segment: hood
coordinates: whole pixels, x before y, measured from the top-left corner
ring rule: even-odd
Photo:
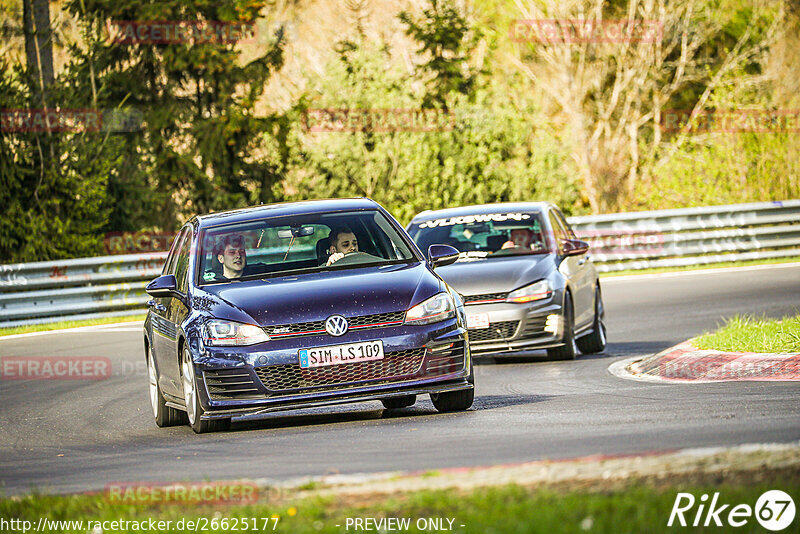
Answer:
[[[323,272],[202,286],[193,297],[193,303],[206,303],[202,310],[216,317],[245,322],[252,322],[264,326],[323,320],[333,314],[340,314],[349,317],[406,310],[440,291],[440,280],[422,263],[414,263]]]
[[[547,277],[555,267],[552,255],[548,254],[536,254],[523,256],[489,259],[477,259],[461,260],[449,266],[437,268],[436,272],[450,285],[457,291],[464,295],[474,295],[492,293],[509,292],[522,286]]]

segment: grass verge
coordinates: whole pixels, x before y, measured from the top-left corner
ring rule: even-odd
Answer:
[[[728,319],[724,325],[716,331],[711,333],[706,333],[693,340],[693,344],[700,349],[740,352],[779,353],[793,353],[800,352],[800,314],[792,316],[786,316],[781,319],[768,319],[764,317],[757,318],[745,315],[738,315]]]
[[[678,268],[674,267],[662,267],[643,269],[618,271],[607,273],[600,273],[600,277],[610,277],[626,275],[645,274],[690,271],[731,267],[738,267],[775,264],[794,263],[800,262],[800,256],[795,257],[778,258],[730,262],[726,262],[710,264],[696,265]]]
[[[354,519],[408,518],[408,529],[392,529],[408,532],[428,532],[440,530],[468,533],[499,533],[650,532],[668,531],[695,532],[709,529],[674,526],[670,530],[666,526],[678,492],[689,492],[699,501],[701,495],[719,493],[719,504],[745,504],[753,508],[760,495],[768,490],[779,489],[796,498],[800,495],[800,469],[795,466],[789,469],[759,469],[743,472],[727,471],[711,475],[699,473],[621,481],[623,488],[606,481],[602,487],[560,489],[556,487],[529,488],[516,485],[482,488],[469,491],[451,490],[425,490],[387,495],[280,497],[245,506],[175,505],[142,506],[112,504],[102,495],[46,496],[36,495],[0,500],[0,518],[28,521],[35,526],[42,519],[84,522],[80,526],[74,523],[69,527],[48,523],[48,532],[100,532],[87,521],[171,521],[160,532],[185,532],[195,530],[186,521],[205,522],[198,531],[225,532],[273,532],[298,533],[336,533],[359,531],[377,532],[377,527],[354,529]],[[763,531],[755,517],[751,516],[744,527],[711,528],[716,531],[749,532]],[[138,532],[135,527],[118,528],[106,523],[101,532]],[[697,510],[697,505],[685,514],[690,526]],[[727,512],[720,515],[724,524]]]
[[[88,326],[92,326],[125,322],[144,321],[146,314],[142,313],[141,315],[122,316],[70,321],[64,321],[42,324],[36,324],[5,328],[0,328],[0,337],[10,335],[63,329]]]

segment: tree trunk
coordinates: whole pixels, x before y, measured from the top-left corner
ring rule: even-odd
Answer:
[[[52,48],[52,34],[48,0],[23,0],[23,26],[25,38],[25,45],[27,64],[33,74],[35,82],[34,91],[43,107],[47,108],[46,101],[47,91],[54,81],[54,74]]]

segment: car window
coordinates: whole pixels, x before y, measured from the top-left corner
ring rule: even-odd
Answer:
[[[183,233],[182,240],[176,256],[175,268],[176,286],[178,290],[184,292],[188,291],[188,268],[192,237],[192,233],[190,228],[186,228]]]
[[[162,275],[175,274],[175,267],[179,249],[188,229],[189,228],[184,228],[176,234],[176,236],[172,243],[171,248],[162,270]]]
[[[565,231],[569,239],[575,239],[575,234],[571,227],[564,217],[562,213],[558,210],[551,210],[555,213],[558,220]]]
[[[563,246],[563,242],[569,238],[567,231],[553,210],[549,210],[549,216],[550,222],[554,233],[555,241],[555,245],[560,251]]]
[[[414,254],[399,232],[380,211],[370,210],[361,212],[329,213],[267,219],[207,229],[203,231],[201,256],[201,284],[223,282],[317,270],[335,269],[364,265],[415,260]],[[333,258],[334,262],[328,265],[334,246],[329,237],[336,231],[347,236],[346,241],[356,241],[356,250],[345,250],[341,259]]]
[[[431,244],[445,244],[455,247],[461,254],[461,259],[498,257],[514,254],[539,254],[548,252],[540,213],[536,212],[510,213],[480,214],[417,222],[410,225],[410,234],[421,250],[426,251]]]

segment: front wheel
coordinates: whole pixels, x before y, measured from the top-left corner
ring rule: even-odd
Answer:
[[[558,347],[547,349],[548,360],[572,360],[576,359],[577,349],[574,333],[574,316],[571,296],[568,292],[565,296],[565,301],[563,311],[563,345]]]
[[[182,382],[188,422],[194,432],[199,433],[213,432],[230,428],[231,419],[209,420],[202,420],[201,417],[205,413],[200,403],[197,388],[194,367],[194,363],[190,352],[188,348],[184,347],[182,359]]]
[[[604,308],[600,288],[598,284],[596,291],[595,298],[595,313],[592,333],[577,340],[577,346],[583,354],[601,353],[605,348],[607,342],[606,337],[606,328],[604,322]]]
[[[148,347],[148,356],[147,358],[150,400],[155,422],[158,427],[165,427],[181,425],[187,423],[187,417],[186,413],[174,408],[167,406],[158,384],[157,376],[152,349]]]
[[[433,392],[429,395],[435,408],[440,412],[447,412],[464,411],[468,409],[472,406],[474,399],[474,387],[468,390],[464,390],[434,394]],[[468,382],[474,386],[474,372],[471,365]]]

